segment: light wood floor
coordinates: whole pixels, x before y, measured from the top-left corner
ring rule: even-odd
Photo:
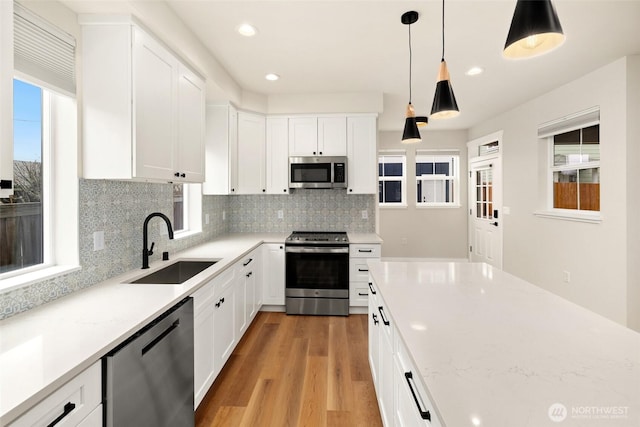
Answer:
[[[347,317],[307,316],[288,316],[283,313],[260,312],[226,364],[196,412],[196,427],[227,426],[308,426],[313,427],[332,426],[382,426],[367,356],[367,315],[351,315]]]

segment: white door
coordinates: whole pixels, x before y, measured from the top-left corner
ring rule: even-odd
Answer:
[[[470,262],[485,262],[501,269],[502,265],[502,203],[501,160],[498,156],[470,162],[469,168],[470,172],[469,183],[469,228]]]

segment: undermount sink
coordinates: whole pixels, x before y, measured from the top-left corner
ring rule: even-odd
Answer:
[[[188,280],[202,271],[218,262],[218,260],[202,260],[196,261],[185,260],[181,261],[178,261],[168,266],[130,282],[136,284],[180,284]]]

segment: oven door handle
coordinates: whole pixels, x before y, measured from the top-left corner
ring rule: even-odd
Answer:
[[[315,247],[293,246],[285,246],[285,252],[290,253],[324,253],[335,254],[344,253],[349,254],[349,247]]]

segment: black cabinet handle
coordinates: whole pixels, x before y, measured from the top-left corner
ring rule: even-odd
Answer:
[[[349,192],[353,192],[353,189],[349,189]]]
[[[379,306],[378,311],[379,309],[380,315],[384,325],[388,326],[390,325],[390,321],[388,321],[384,315],[383,308],[382,306]]]
[[[246,276],[247,278],[251,276],[252,274],[252,272],[250,272],[246,274]]]
[[[368,284],[372,294],[375,295],[378,293],[373,289],[372,282],[369,282]]]
[[[377,317],[375,313],[372,313],[372,317],[374,322],[374,325],[378,325],[379,323],[379,319],[378,321]]]
[[[175,320],[171,325],[142,349],[141,352],[142,356],[143,356],[154,347],[167,336],[179,326],[180,319]]]
[[[405,372],[405,378],[408,384],[419,412],[422,419],[426,420],[431,421],[431,418],[429,410],[423,411],[421,407],[419,400],[412,384],[413,377],[412,372]]]
[[[363,253],[370,253],[374,251],[371,249],[359,249],[358,252]]]
[[[180,173],[179,172],[175,172],[174,175],[175,177],[179,177],[180,175]]]
[[[287,191],[287,189],[285,189],[282,191],[286,193]]]
[[[235,192],[235,189],[233,188],[230,190],[233,192]]]
[[[498,226],[498,222],[497,221],[492,223],[490,224],[497,227]]]
[[[215,303],[215,307],[218,308],[220,307],[221,303],[220,301],[219,301]]]
[[[313,155],[316,155],[316,151],[315,152],[314,150]]]
[[[283,249],[283,246],[280,246],[279,249]]]
[[[185,178],[186,176],[186,174],[185,173],[181,173],[180,176],[180,177]]]
[[[262,189],[263,194],[265,191],[266,193],[266,189]]]
[[[246,263],[243,263],[243,267],[245,267],[250,264],[253,260],[251,257]]]
[[[361,272],[367,272],[370,270],[366,269],[360,269],[359,267],[358,271]]]
[[[76,405],[71,402],[69,402],[65,404],[63,409],[63,413],[61,414],[49,424],[48,425],[47,427],[52,427],[59,423],[61,421],[75,409]]]
[[[225,301],[225,298],[221,298],[220,301],[222,303],[226,302]]]
[[[358,295],[361,296],[368,296],[368,293],[360,293],[359,291]]]
[[[320,155],[322,155],[324,153],[320,151],[319,154]]]

